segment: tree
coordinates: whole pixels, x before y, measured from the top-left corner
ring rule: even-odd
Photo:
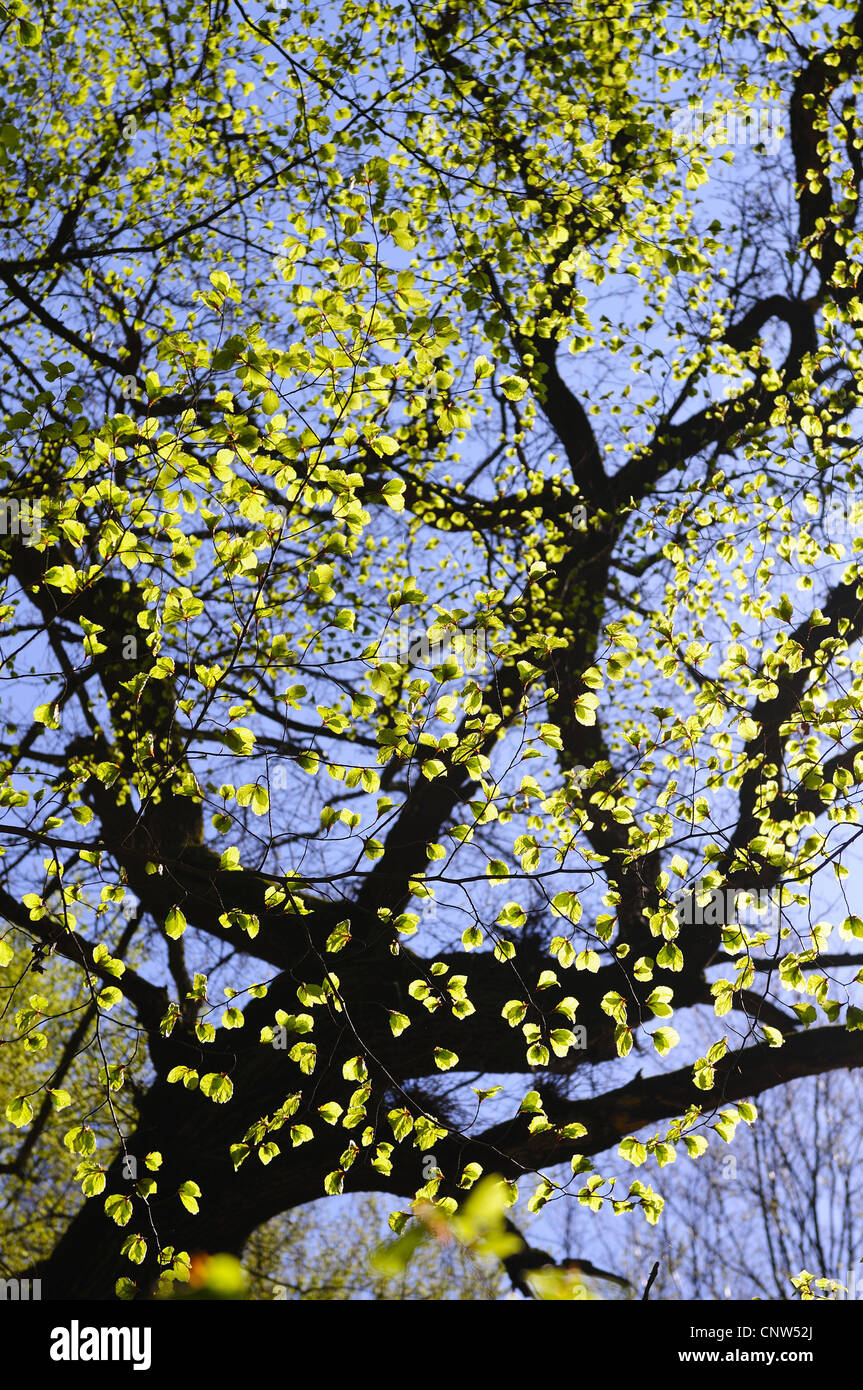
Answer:
[[[63,1136],[87,1198],[39,1266],[45,1298],[132,1296],[186,1277],[195,1251],[240,1253],[263,1222],[343,1190],[387,1193],[406,1204],[390,1223],[404,1233],[418,1198],[447,1214],[484,1173],[536,1211],[559,1197],[658,1219],[662,1197],[640,1176],[757,1119],[752,1097],[797,1078],[860,1065],[854,946],[863,922],[846,904],[814,923],[853,865],[863,767],[857,517],[860,122],[856,111],[863,10],[826,18],[805,2],[765,10],[632,0],[599,19],[585,4],[353,5],[286,16],[241,5],[23,6],[6,11],[3,252],[4,668],[16,691],[4,739],[4,965],[29,944],[34,968],[72,961],[86,996],[70,1013],[17,993],[3,1041],[16,1048],[38,1024],[45,1073],[6,1099],[25,1154],[65,1056],[90,1060],[92,1072],[63,1107]],[[99,1144],[89,1116],[94,1081],[112,1118],[114,1145]],[[686,1017],[712,1007],[715,1041],[699,1056]],[[534,1254],[506,1256],[517,1288]]]

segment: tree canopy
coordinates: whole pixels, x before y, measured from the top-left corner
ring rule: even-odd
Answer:
[[[497,1249],[517,1289],[540,1254],[494,1223],[519,1200],[535,1213],[554,1200],[659,1221],[664,1167],[757,1124],[757,1095],[797,1078],[860,1065],[862,919],[849,904],[863,787],[860,358],[863,8],[672,0],[373,3],[297,9],[233,0],[14,2],[3,9],[0,115],[0,506],[3,510],[1,988],[2,1171],[20,1217],[11,1273],[39,1272],[45,1299],[139,1297],[186,1280],[196,1251],[240,1255],[263,1223],[330,1194],[387,1193],[394,1233],[410,1242],[475,1197],[462,1239]]]

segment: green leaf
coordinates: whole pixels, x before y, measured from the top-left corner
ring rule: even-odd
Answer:
[[[434,1047],[434,1059],[436,1067],[442,1071],[448,1070],[455,1066],[459,1060],[458,1055],[454,1052],[448,1049],[438,1046]]]
[[[403,1142],[412,1133],[414,1126],[413,1118],[406,1108],[392,1109],[387,1117],[395,1139],[398,1143]]]
[[[646,1146],[632,1136],[623,1140],[619,1146],[618,1152],[623,1159],[639,1167],[646,1160],[647,1152]]]
[[[657,954],[656,963],[662,968],[678,972],[683,970],[684,959],[681,950],[672,942],[666,942]]]
[[[671,1049],[677,1046],[680,1041],[679,1035],[675,1029],[670,1027],[663,1027],[654,1031],[652,1035],[654,1047],[660,1055],[664,1055]]]
[[[117,1225],[122,1226],[127,1225],[132,1215],[132,1202],[127,1196],[116,1194],[107,1198],[105,1202],[105,1212]]]
[[[338,923],[327,939],[325,946],[325,950],[330,953],[336,953],[342,950],[351,940],[350,921],[345,920]]]
[[[605,1013],[619,1022],[624,1023],[627,1017],[627,1008],[626,1003],[622,996],[616,991],[610,991],[605,994],[600,1002],[600,1006]]]
[[[600,967],[601,962],[599,954],[592,950],[582,950],[576,958],[575,965],[576,970],[585,970],[592,973],[597,973]]]
[[[633,1044],[633,1036],[632,1031],[625,1023],[619,1023],[615,1028],[614,1033],[614,1037],[617,1050],[619,1056],[624,1057],[628,1055],[632,1048]]]
[[[376,436],[372,443],[372,447],[376,453],[387,456],[391,456],[396,454],[400,451],[400,446],[397,440],[385,434],[381,434]]]
[[[514,1000],[510,1000],[503,1006],[502,1013],[503,1018],[507,1020],[511,1027],[514,1027],[521,1023],[524,1018],[527,1011],[527,1005],[524,1001]]]
[[[188,1180],[181,1184],[178,1193],[182,1204],[191,1214],[197,1214],[199,1207],[198,1199],[201,1195],[201,1189],[194,1181]]]
[[[142,1236],[130,1234],[123,1243],[121,1254],[125,1256],[132,1262],[138,1264],[142,1264],[146,1256],[147,1248],[147,1242]]]
[[[86,1158],[94,1153],[96,1148],[96,1139],[90,1127],[85,1125],[76,1127],[67,1132],[64,1138],[64,1144],[70,1152],[80,1154]]]
[[[41,28],[25,18],[18,20],[17,33],[18,42],[22,48],[35,48],[39,46],[42,35]]]
[[[500,382],[500,387],[507,399],[514,401],[521,400],[524,396],[528,387],[528,383],[524,378],[517,376],[509,376],[504,378]]]
[[[673,990],[667,986],[657,986],[646,999],[646,1003],[656,1017],[670,1017],[673,1013],[670,1002],[673,997]]]
[[[582,915],[582,906],[577,894],[572,891],[559,892],[552,898],[551,903],[554,914],[562,916],[576,925],[580,920]]]
[[[208,1073],[201,1078],[200,1085],[201,1092],[216,1103],[226,1103],[231,1099],[233,1092],[233,1083],[227,1075],[218,1073]]]
[[[573,705],[573,710],[577,721],[581,724],[587,726],[593,726],[597,723],[596,712],[599,701],[596,695],[588,691],[577,697]]]
[[[183,935],[187,925],[185,916],[178,907],[173,907],[166,916],[165,921],[165,930],[168,937],[172,939],[176,939]]]
[[[28,1124],[33,1116],[32,1106],[26,1097],[18,1096],[7,1104],[5,1110],[6,1119],[13,1125],[19,1128]]]
[[[364,1058],[357,1056],[344,1063],[342,1070],[342,1074],[345,1080],[351,1080],[359,1082],[365,1082],[368,1078],[368,1070]]]

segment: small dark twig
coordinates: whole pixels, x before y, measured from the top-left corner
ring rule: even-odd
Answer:
[[[650,1290],[658,1274],[660,1266],[658,1261],[654,1263],[641,1298],[643,1302],[648,1299]]]

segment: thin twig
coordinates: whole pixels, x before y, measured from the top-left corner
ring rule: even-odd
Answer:
[[[645,1302],[648,1298],[650,1290],[658,1274],[660,1266],[658,1261],[654,1263],[641,1298]]]

